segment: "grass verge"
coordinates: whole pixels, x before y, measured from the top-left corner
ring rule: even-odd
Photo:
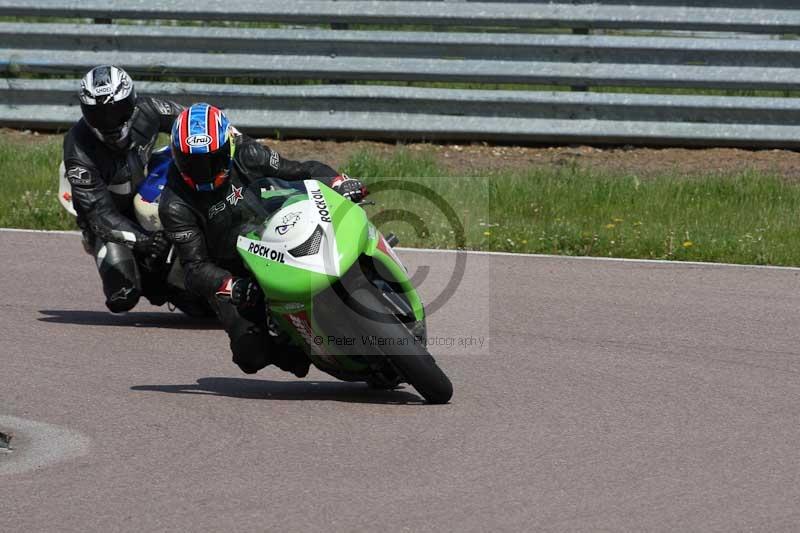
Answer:
[[[800,186],[771,175],[749,172],[736,175],[682,176],[668,175],[641,180],[635,175],[612,176],[578,166],[539,169],[521,173],[496,172],[478,177],[449,176],[436,162],[432,153],[417,154],[401,149],[389,157],[380,157],[365,151],[354,154],[342,169],[352,175],[362,177],[371,185],[376,206],[366,208],[383,230],[396,232],[405,246],[449,248],[460,246],[475,250],[782,265],[800,265],[800,226],[796,217],[800,209]],[[74,221],[58,205],[56,172],[61,153],[60,138],[0,134],[0,169],[5,191],[0,197],[0,226],[42,229],[75,229]]]
[[[367,153],[356,154],[346,166],[351,175],[364,176],[374,189],[388,176],[427,176],[406,179],[425,186],[453,208],[463,226],[466,249],[552,254],[800,266],[800,226],[797,215],[800,210],[800,187],[776,176],[747,172],[736,175],[682,176],[669,175],[641,180],[635,175],[615,176],[599,174],[590,169],[573,166],[532,170],[524,173],[506,174],[501,171],[483,177],[454,177],[441,172],[429,156],[414,157],[402,151],[390,159],[378,159]],[[402,209],[382,229],[396,232],[404,245],[419,247],[454,248],[458,233],[431,199],[415,192],[396,190],[376,193],[377,211]]]
[[[3,186],[3,193],[0,197],[0,227],[10,227],[44,229],[77,229],[74,220],[60,205],[57,198],[58,188],[58,166],[61,160],[61,136],[21,136],[1,132],[0,137],[0,180]]]

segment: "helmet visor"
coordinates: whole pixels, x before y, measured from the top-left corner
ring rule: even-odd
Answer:
[[[89,125],[104,134],[119,131],[132,116],[135,108],[135,100],[133,93],[129,96],[121,100],[104,104],[88,105],[81,102],[81,107],[84,118]]]
[[[175,161],[179,171],[186,177],[191,179],[195,184],[212,183],[223,175],[227,174],[231,165],[231,151],[230,142],[226,142],[218,151],[208,153],[186,154],[178,150],[173,149]]]

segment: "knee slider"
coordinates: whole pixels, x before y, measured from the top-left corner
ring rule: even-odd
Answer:
[[[109,296],[106,301],[107,308],[113,313],[121,313],[129,311],[135,307],[138,302],[141,295],[139,290],[134,287],[121,287],[121,288]]]
[[[266,353],[267,349],[267,333],[259,328],[250,328],[243,334],[231,340],[231,348],[233,356],[233,362],[244,372],[250,374],[254,373],[270,364],[269,360]]]

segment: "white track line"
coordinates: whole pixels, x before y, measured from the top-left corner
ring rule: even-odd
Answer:
[[[641,259],[583,256],[575,256],[559,255],[485,251],[477,251],[467,250],[468,255],[477,255],[498,256],[518,258],[529,258],[552,259],[586,261],[619,262],[649,264],[658,264],[684,266],[717,267],[776,270],[800,271],[800,267],[775,266],[763,265],[749,265],[726,263],[720,263],[689,261],[679,261],[648,259]],[[74,235],[81,235],[80,231],[56,230],[41,230],[10,228],[0,228],[0,232],[46,233]],[[413,248],[397,247],[398,252],[443,253],[456,254],[458,250],[445,249]]]
[[[37,230],[33,229],[11,228],[0,228],[0,232],[9,232],[32,233],[43,233],[58,234],[77,235],[81,235],[81,231],[69,230]]]
[[[660,264],[676,266],[688,266],[715,267],[777,270],[800,271],[800,267],[775,266],[763,265],[750,265],[726,263],[720,263],[689,261],[679,261],[648,259],[616,258],[610,257],[578,256],[522,253],[466,250],[467,255],[478,255],[520,258],[531,258],[584,261],[619,262],[649,264]],[[395,249],[404,252],[442,253],[457,254],[458,250],[448,249],[436,249],[399,247]]]

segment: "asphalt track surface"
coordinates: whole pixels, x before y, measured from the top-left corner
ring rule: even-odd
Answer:
[[[0,426],[17,425],[17,451],[0,455],[0,529],[23,531],[353,531],[692,530],[696,531],[797,530],[800,525],[799,443],[800,439],[800,271],[492,255],[469,255],[463,284],[443,308],[430,317],[429,331],[443,343],[431,349],[456,386],[452,403],[444,406],[423,405],[412,389],[378,393],[358,384],[340,383],[316,371],[299,381],[273,369],[248,377],[231,364],[223,331],[146,305],[123,317],[106,314],[92,263],[73,235],[0,232],[2,364],[0,375]],[[454,254],[403,253],[411,271],[428,264],[433,269],[421,288],[429,301],[451,274]],[[485,345],[460,346],[457,340],[482,337]]]

